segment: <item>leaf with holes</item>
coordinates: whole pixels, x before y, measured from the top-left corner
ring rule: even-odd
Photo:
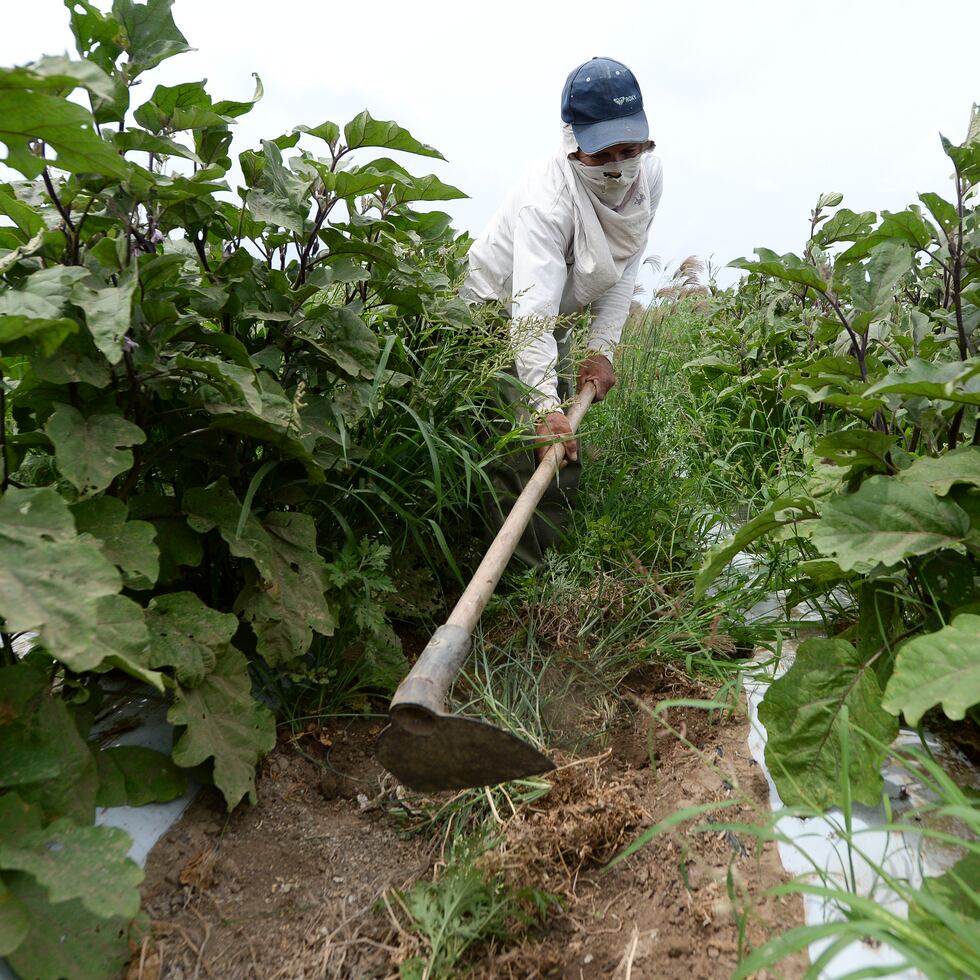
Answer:
[[[146,621],[150,639],[148,662],[153,667],[171,666],[175,668],[178,680],[182,685],[193,687],[201,684],[207,674],[214,668],[219,652],[225,648],[235,634],[238,624],[237,616],[218,612],[205,605],[194,593],[178,592],[153,597],[146,610]]]

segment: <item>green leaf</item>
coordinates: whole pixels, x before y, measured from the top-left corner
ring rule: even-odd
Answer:
[[[123,357],[123,340],[131,325],[133,301],[137,284],[137,277],[125,275],[120,276],[119,285],[101,289],[92,288],[84,282],[78,282],[73,286],[70,296],[71,301],[85,312],[86,324],[96,346],[111,364],[117,364]]]
[[[30,917],[27,909],[5,885],[0,878],[0,956],[8,956],[21,944],[30,931]]]
[[[905,484],[925,487],[938,496],[946,496],[955,484],[967,484],[980,487],[980,446],[966,445],[937,457],[919,457],[909,467],[898,474],[895,478]]]
[[[917,725],[925,712],[940,702],[947,717],[957,721],[963,719],[968,708],[980,702],[980,615],[962,614],[937,632],[910,639],[899,649],[893,674],[887,685],[882,706],[895,715],[902,713],[911,726]]]
[[[253,412],[261,414],[263,410],[263,402],[262,393],[257,383],[255,372],[251,367],[244,367],[217,357],[192,357],[179,353],[174,360],[174,368],[201,373],[212,379],[225,395],[237,402],[242,402]]]
[[[898,436],[863,429],[850,429],[832,433],[819,439],[814,447],[815,455],[836,466],[848,468],[843,478],[849,480],[854,476],[869,469],[874,469],[880,472],[887,472],[889,468],[887,457],[898,441]]]
[[[95,644],[99,623],[99,600],[118,593],[121,584],[119,574],[100,552],[94,541],[76,536],[72,516],[66,504],[54,489],[32,489],[9,488],[0,500],[0,611],[10,632],[38,630],[45,648],[70,668]]]
[[[99,786],[96,802],[101,807],[128,806],[140,806],[153,802],[168,802],[181,796],[186,792],[186,779],[184,774],[172,761],[168,755],[142,746],[128,745],[110,747],[94,753],[99,777]]]
[[[80,501],[71,506],[77,532],[90,534],[97,539],[103,555],[121,570],[125,586],[136,590],[152,588],[159,574],[159,551],[155,543],[156,529],[148,522],[127,520],[127,506],[116,498],[103,496]]]
[[[110,144],[102,139],[95,130],[91,113],[80,106],[57,96],[27,90],[9,83],[9,71],[0,70],[0,140],[7,148],[6,164],[30,179],[38,177],[46,164],[74,173],[91,173],[123,180],[132,172],[132,167],[117,154]],[[55,161],[45,161],[34,153],[31,147],[32,140],[41,140],[58,154]]]
[[[264,521],[270,544],[270,566],[246,577],[246,586],[235,602],[235,610],[251,624],[256,635],[259,653],[271,664],[283,663],[305,654],[310,648],[314,631],[323,635],[332,635],[336,626],[335,616],[325,598],[325,563],[316,550],[316,527],[309,515],[272,513]]]
[[[919,195],[919,199],[928,209],[942,229],[948,234],[958,226],[959,218],[956,207],[936,193],[928,192]]]
[[[130,598],[121,595],[103,596],[98,602],[96,635],[84,653],[73,659],[73,670],[89,670],[98,668],[117,667],[163,692],[164,686],[161,675],[146,670],[144,663],[146,650],[149,640],[142,607]]]
[[[74,980],[102,980],[123,970],[131,955],[129,943],[130,919],[126,917],[106,918],[92,914],[79,899],[52,904],[45,889],[30,876],[22,873],[10,873],[4,876],[10,892],[28,911],[31,931],[14,952],[8,956],[8,963],[18,976],[36,978],[70,978]]]
[[[262,521],[250,512],[239,534],[242,506],[223,478],[211,488],[198,488],[188,491],[184,499],[189,525],[203,533],[216,527],[234,556],[252,559],[256,570],[246,576],[246,587],[236,600],[235,609],[251,622],[259,641],[259,651],[273,664],[305,654],[312,641],[312,631],[331,636],[335,627],[335,616],[325,596],[326,565],[316,548],[316,526],[308,515],[296,513],[270,513]]]
[[[816,516],[813,510],[813,503],[808,497],[783,497],[776,500],[760,514],[744,525],[731,537],[710,549],[697,576],[695,594],[696,598],[703,596],[707,588],[728,564],[733,557],[754,541],[782,526],[809,520]]]
[[[781,256],[767,248],[757,248],[758,261],[742,258],[736,259],[729,263],[730,267],[748,270],[787,281],[808,285],[822,293],[827,291],[828,285],[821,277],[817,269],[794,254],[789,252]]]
[[[51,820],[68,815],[80,821],[92,821],[95,811],[96,779],[94,761],[65,703],[50,692],[48,679],[42,670],[21,663],[0,670],[0,785],[18,791],[0,796],[0,824],[18,820],[17,832],[40,824],[41,815]]]
[[[105,489],[116,476],[129,470],[133,464],[133,453],[127,447],[144,443],[147,437],[140,428],[118,415],[99,414],[85,418],[73,407],[61,404],[46,422],[45,430],[54,445],[57,464],[62,476],[74,485],[82,495],[88,495]]]
[[[141,73],[156,66],[166,59],[191,50],[185,38],[175,25],[171,11],[173,0],[147,0],[142,5],[129,0],[114,0],[112,12],[121,29],[120,45],[129,56],[129,78],[133,79]]]
[[[392,121],[375,120],[366,110],[359,114],[344,127],[344,134],[347,146],[351,149],[367,146],[382,147],[440,159],[445,159],[439,151],[417,140],[405,129]]]
[[[322,306],[309,310],[306,319],[297,325],[297,334],[310,339],[316,350],[325,356],[343,373],[353,378],[373,379],[379,356],[379,349],[376,337],[359,316],[347,307],[337,308]]]
[[[921,891],[925,896],[940,904],[947,915],[951,913],[976,921],[980,919],[977,898],[980,893],[980,854],[969,852],[947,871],[940,876],[924,878]],[[939,929],[952,940],[953,936],[947,922],[936,919],[924,903],[917,901],[914,894],[909,906],[909,922],[933,930]]]
[[[856,309],[875,314],[893,301],[895,288],[898,282],[912,266],[912,254],[907,242],[888,240],[875,246],[871,251],[869,261],[864,265],[856,264],[848,267],[845,276],[850,286],[852,303]]]
[[[867,388],[865,395],[898,394],[914,397],[918,396],[970,405],[980,405],[980,361],[962,361],[933,363],[913,357],[904,367],[893,370]]]
[[[824,246],[840,241],[859,241],[868,234],[876,217],[876,213],[870,211],[857,213],[845,208],[839,211],[817,230],[813,240]]]
[[[45,226],[41,215],[32,207],[18,200],[15,195],[4,188],[0,186],[0,213],[10,218],[23,233],[26,240],[44,230]]]
[[[882,222],[874,232],[858,239],[855,244],[838,257],[839,264],[860,260],[868,255],[881,243],[890,240],[904,241],[914,250],[927,249],[935,242],[935,230],[924,217],[916,205],[902,212],[894,213],[882,211]]]
[[[897,720],[881,708],[881,692],[874,669],[866,664],[850,642],[840,639],[810,639],[800,645],[791,669],[771,684],[759,708],[759,717],[767,731],[766,760],[784,805],[810,805],[825,808],[838,804],[841,786],[842,740],[841,708],[848,706],[849,769],[847,774],[853,799],[868,806],[878,804],[883,784],[880,769],[898,729]]]
[[[237,617],[231,614],[223,614],[207,606],[191,592],[177,592],[154,597],[146,609],[146,619],[150,643],[148,661],[151,667],[174,666],[181,685],[193,687],[201,684],[208,673],[214,669],[218,654],[231,640],[238,627]]]
[[[65,314],[70,289],[73,283],[89,274],[82,268],[53,267],[33,272],[19,289],[0,291],[0,344],[9,353],[11,344],[22,339],[29,339],[45,357],[52,355],[68,335],[79,330],[79,325]]]
[[[250,189],[246,198],[246,206],[255,218],[277,227],[282,227],[298,234],[303,234],[310,208],[310,181],[299,178],[283,164],[281,151],[273,142],[263,140],[264,164],[255,186]]]
[[[21,663],[0,669],[0,787],[13,788],[27,784],[38,783],[68,775],[85,761],[78,751],[80,739],[63,701],[50,695],[48,678],[41,669]]]
[[[857,568],[867,570],[877,564],[893,565],[908,557],[954,546],[963,541],[969,531],[969,516],[952,501],[936,497],[928,488],[905,484],[887,476],[875,476],[864,482],[855,493],[831,498],[824,503],[821,517],[814,526],[812,542],[821,553],[832,558],[846,571]]]
[[[229,810],[233,809],[246,794],[255,803],[255,766],[260,757],[274,747],[276,740],[274,717],[270,711],[253,699],[246,660],[241,653],[228,646],[220,655],[213,670],[198,687],[191,689],[179,688],[167,718],[172,724],[187,726],[173,748],[173,759],[179,766],[192,767],[214,757],[214,782],[223,793]]]
[[[78,87],[83,87],[95,96],[102,98],[112,98],[114,94],[113,82],[105,71],[89,60],[73,61],[65,56],[45,56],[37,61],[26,65],[5,70],[0,75],[0,87],[18,88],[38,92],[45,92],[62,97]]]
[[[117,828],[104,826],[80,826],[63,817],[41,829],[9,836],[0,836],[0,867],[21,871],[31,875],[45,888],[51,901],[57,903],[78,898],[88,911],[103,917],[121,916],[131,918],[139,912],[139,885],[144,875],[138,865],[126,855],[133,841],[125,832]]]

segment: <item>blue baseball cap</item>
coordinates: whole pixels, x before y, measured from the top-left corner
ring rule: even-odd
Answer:
[[[568,76],[562,93],[561,116],[563,121],[571,125],[580,149],[589,154],[597,153],[606,148],[621,143],[646,142],[649,138],[649,127],[643,108],[642,94],[633,73],[621,62],[608,58],[596,57],[574,69]]]

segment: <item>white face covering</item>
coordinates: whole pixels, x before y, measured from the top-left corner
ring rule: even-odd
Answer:
[[[620,205],[640,173],[641,161],[640,156],[623,161],[595,166],[587,166],[582,161],[574,159],[570,161],[583,180],[601,202],[608,207],[615,208]],[[621,174],[617,177],[608,174]]]

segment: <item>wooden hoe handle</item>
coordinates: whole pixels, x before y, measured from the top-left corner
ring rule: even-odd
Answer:
[[[565,457],[565,444],[558,442],[541,462],[519,496],[468,585],[444,625],[437,630],[414,666],[397,690],[390,706],[390,714],[393,720],[408,730],[422,735],[430,725],[432,717],[442,712],[447,691],[462,665],[469,650],[471,635],[503,572],[544,493]],[[587,382],[576,396],[566,414],[573,435],[597,393],[593,383]]]

